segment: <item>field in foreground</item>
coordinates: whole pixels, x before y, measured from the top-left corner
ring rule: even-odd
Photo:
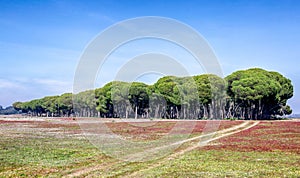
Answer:
[[[84,177],[88,176],[95,177],[187,177],[300,177],[300,121],[262,121],[258,122],[236,121],[220,121],[217,128],[210,131],[216,133],[210,138],[207,145],[199,147],[198,143],[203,139],[203,131],[207,130],[207,121],[179,121],[188,126],[192,122],[195,127],[181,145],[169,154],[161,158],[143,162],[128,162],[119,160],[104,154],[87,140],[78,123],[89,123],[89,119],[55,118],[38,118],[26,119],[0,118],[0,177],[28,177],[47,176]],[[105,120],[106,124],[114,134],[117,134],[128,140],[146,142],[159,139],[168,133],[174,128],[176,121],[141,121],[132,123],[119,120]],[[179,131],[180,134],[188,134],[183,131]]]

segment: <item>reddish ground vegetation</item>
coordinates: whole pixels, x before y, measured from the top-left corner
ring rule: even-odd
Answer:
[[[211,120],[213,121],[198,121],[194,128],[193,132],[194,134],[201,133],[202,133],[204,128],[206,127],[210,127],[208,126],[213,125],[213,128],[209,129],[205,128],[209,131],[209,130],[212,131],[221,130],[226,129],[232,127],[236,125],[242,124],[245,121],[226,121],[228,120],[217,121]]]
[[[128,123],[130,122],[107,123],[105,124],[116,134],[122,135],[127,138],[140,139],[147,139],[151,140],[153,139],[157,139],[170,132],[176,125],[177,121],[163,121],[159,121],[154,124],[150,126],[144,127],[150,122]],[[205,128],[206,133],[209,132],[213,132],[217,130],[222,130],[243,123],[243,121],[179,121],[180,125],[177,129],[176,134],[201,134]],[[193,130],[186,129],[191,126]]]
[[[23,124],[30,124],[34,122],[35,121],[26,121],[22,120],[18,121],[14,120],[0,120],[0,124],[20,124],[18,123]]]
[[[61,133],[72,134],[80,134],[81,130],[79,126],[76,122],[71,122],[68,120],[60,118],[49,118],[49,120],[22,120],[0,120],[0,126],[4,126],[4,124],[6,128],[10,127],[11,128],[26,128],[30,129],[25,131],[31,132],[35,132],[33,133],[38,134],[42,132],[40,131],[42,130],[29,130],[32,129],[42,129],[44,134],[51,132],[56,132],[60,131]]]
[[[20,120],[0,120],[0,124],[9,124],[13,128],[23,127],[37,129],[42,129],[44,134],[48,133],[57,132],[64,133],[69,135],[76,134],[80,134],[85,132],[85,128],[89,129],[92,128],[96,128],[88,131],[89,132],[97,134],[103,132],[97,127],[95,127],[95,124],[104,124],[114,133],[118,135],[122,136],[126,139],[141,140],[153,140],[158,139],[171,132],[174,134],[190,134],[193,136],[201,134],[205,130],[206,133],[225,129],[242,123],[244,121],[218,121],[210,120],[212,121],[182,120],[178,121],[170,120],[150,121],[130,122],[124,122],[121,120],[116,120],[110,119],[106,120],[102,120],[99,118],[93,119],[95,118],[42,118],[44,119],[36,120],[32,119],[28,120],[24,119]],[[103,122],[96,123],[92,121],[105,121]],[[83,126],[83,130],[82,131],[81,126]],[[39,132],[38,130],[35,131]]]
[[[126,122],[110,123],[106,123],[107,127],[109,127],[113,133],[123,136],[127,138],[140,139],[147,139],[151,140],[160,138],[163,135],[167,133],[174,127],[175,123],[176,122],[163,121],[159,121],[154,124],[148,126],[146,125],[150,123],[143,122],[135,123]]]
[[[203,148],[204,149],[224,150],[243,151],[286,151],[291,152],[300,153],[300,121],[265,121],[261,122],[256,126],[247,130],[243,131],[227,137],[222,138],[218,140]]]

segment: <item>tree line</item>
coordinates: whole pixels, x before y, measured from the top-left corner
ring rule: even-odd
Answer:
[[[292,113],[291,108],[287,105],[287,101],[293,96],[293,86],[290,80],[285,77],[278,72],[268,71],[258,68],[236,71],[223,79],[213,74],[206,74],[188,77],[164,76],[151,86],[140,82],[134,82],[130,83],[121,81],[113,81],[108,83],[101,88],[86,91],[76,94],[66,93],[60,96],[50,96],[26,102],[17,102],[12,105],[18,111],[35,116],[43,116],[50,117],[59,116],[96,117],[119,118],[156,118],[179,119],[223,119],[228,118],[251,119],[271,119],[280,116],[288,115]]]
[[[18,111],[13,108],[12,106],[7,106],[9,107],[3,108],[0,104],[0,115],[5,115],[18,114]]]

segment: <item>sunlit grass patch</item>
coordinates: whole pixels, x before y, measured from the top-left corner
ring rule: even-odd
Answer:
[[[194,151],[187,153],[176,159],[167,162],[152,169],[142,172],[147,177],[285,177],[295,177],[299,176],[300,172],[298,168],[300,165],[299,161],[300,157],[299,155],[295,154],[279,152],[241,152],[233,151],[211,150],[194,150]]]

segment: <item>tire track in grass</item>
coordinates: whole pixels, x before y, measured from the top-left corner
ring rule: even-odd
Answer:
[[[103,170],[111,167],[119,163],[122,163],[122,161],[112,160],[114,161],[110,161],[102,163],[102,164],[89,167],[81,169],[80,168],[65,176],[63,176],[63,178],[78,177],[84,177],[93,172]]]
[[[203,135],[202,135],[188,139],[182,141],[180,142],[184,143],[192,141],[196,141],[195,140],[210,136],[213,134],[216,134],[217,136],[207,140],[204,144],[200,144],[200,146],[198,143],[188,147],[188,148],[182,150],[174,153],[167,157],[159,161],[151,166],[151,165],[145,169],[142,169],[135,172],[129,175],[124,176],[127,177],[142,177],[144,172],[148,170],[153,169],[160,166],[165,163],[176,158],[181,155],[185,154],[185,153],[193,150],[199,147],[204,146],[210,142],[214,141],[221,138],[231,135],[247,130],[259,124],[259,121],[251,122],[253,121],[247,121],[239,125],[231,127],[230,128],[221,130],[216,132]]]
[[[170,146],[179,145],[189,142],[196,141],[202,139],[206,137],[210,137],[216,135],[218,136],[209,139],[200,145],[199,144],[199,143],[192,145],[184,149],[174,153],[167,157],[163,158],[154,164],[153,164],[149,166],[145,169],[141,169],[136,171],[129,175],[126,175],[126,177],[141,177],[143,172],[157,167],[163,164],[168,161],[172,160],[181,155],[194,149],[205,145],[210,142],[239,132],[249,129],[253,127],[259,123],[258,121],[254,122],[250,121],[246,121],[241,124],[225,129],[211,133],[206,134],[194,137],[173,143],[172,144],[152,149],[154,150],[152,151],[160,150],[158,149],[163,149]],[[72,173],[65,176],[63,177],[78,177],[87,176],[88,174],[109,168],[120,163],[122,163],[121,159],[120,161],[110,161],[107,163],[86,168],[77,170]],[[140,154],[142,153],[137,153]]]

